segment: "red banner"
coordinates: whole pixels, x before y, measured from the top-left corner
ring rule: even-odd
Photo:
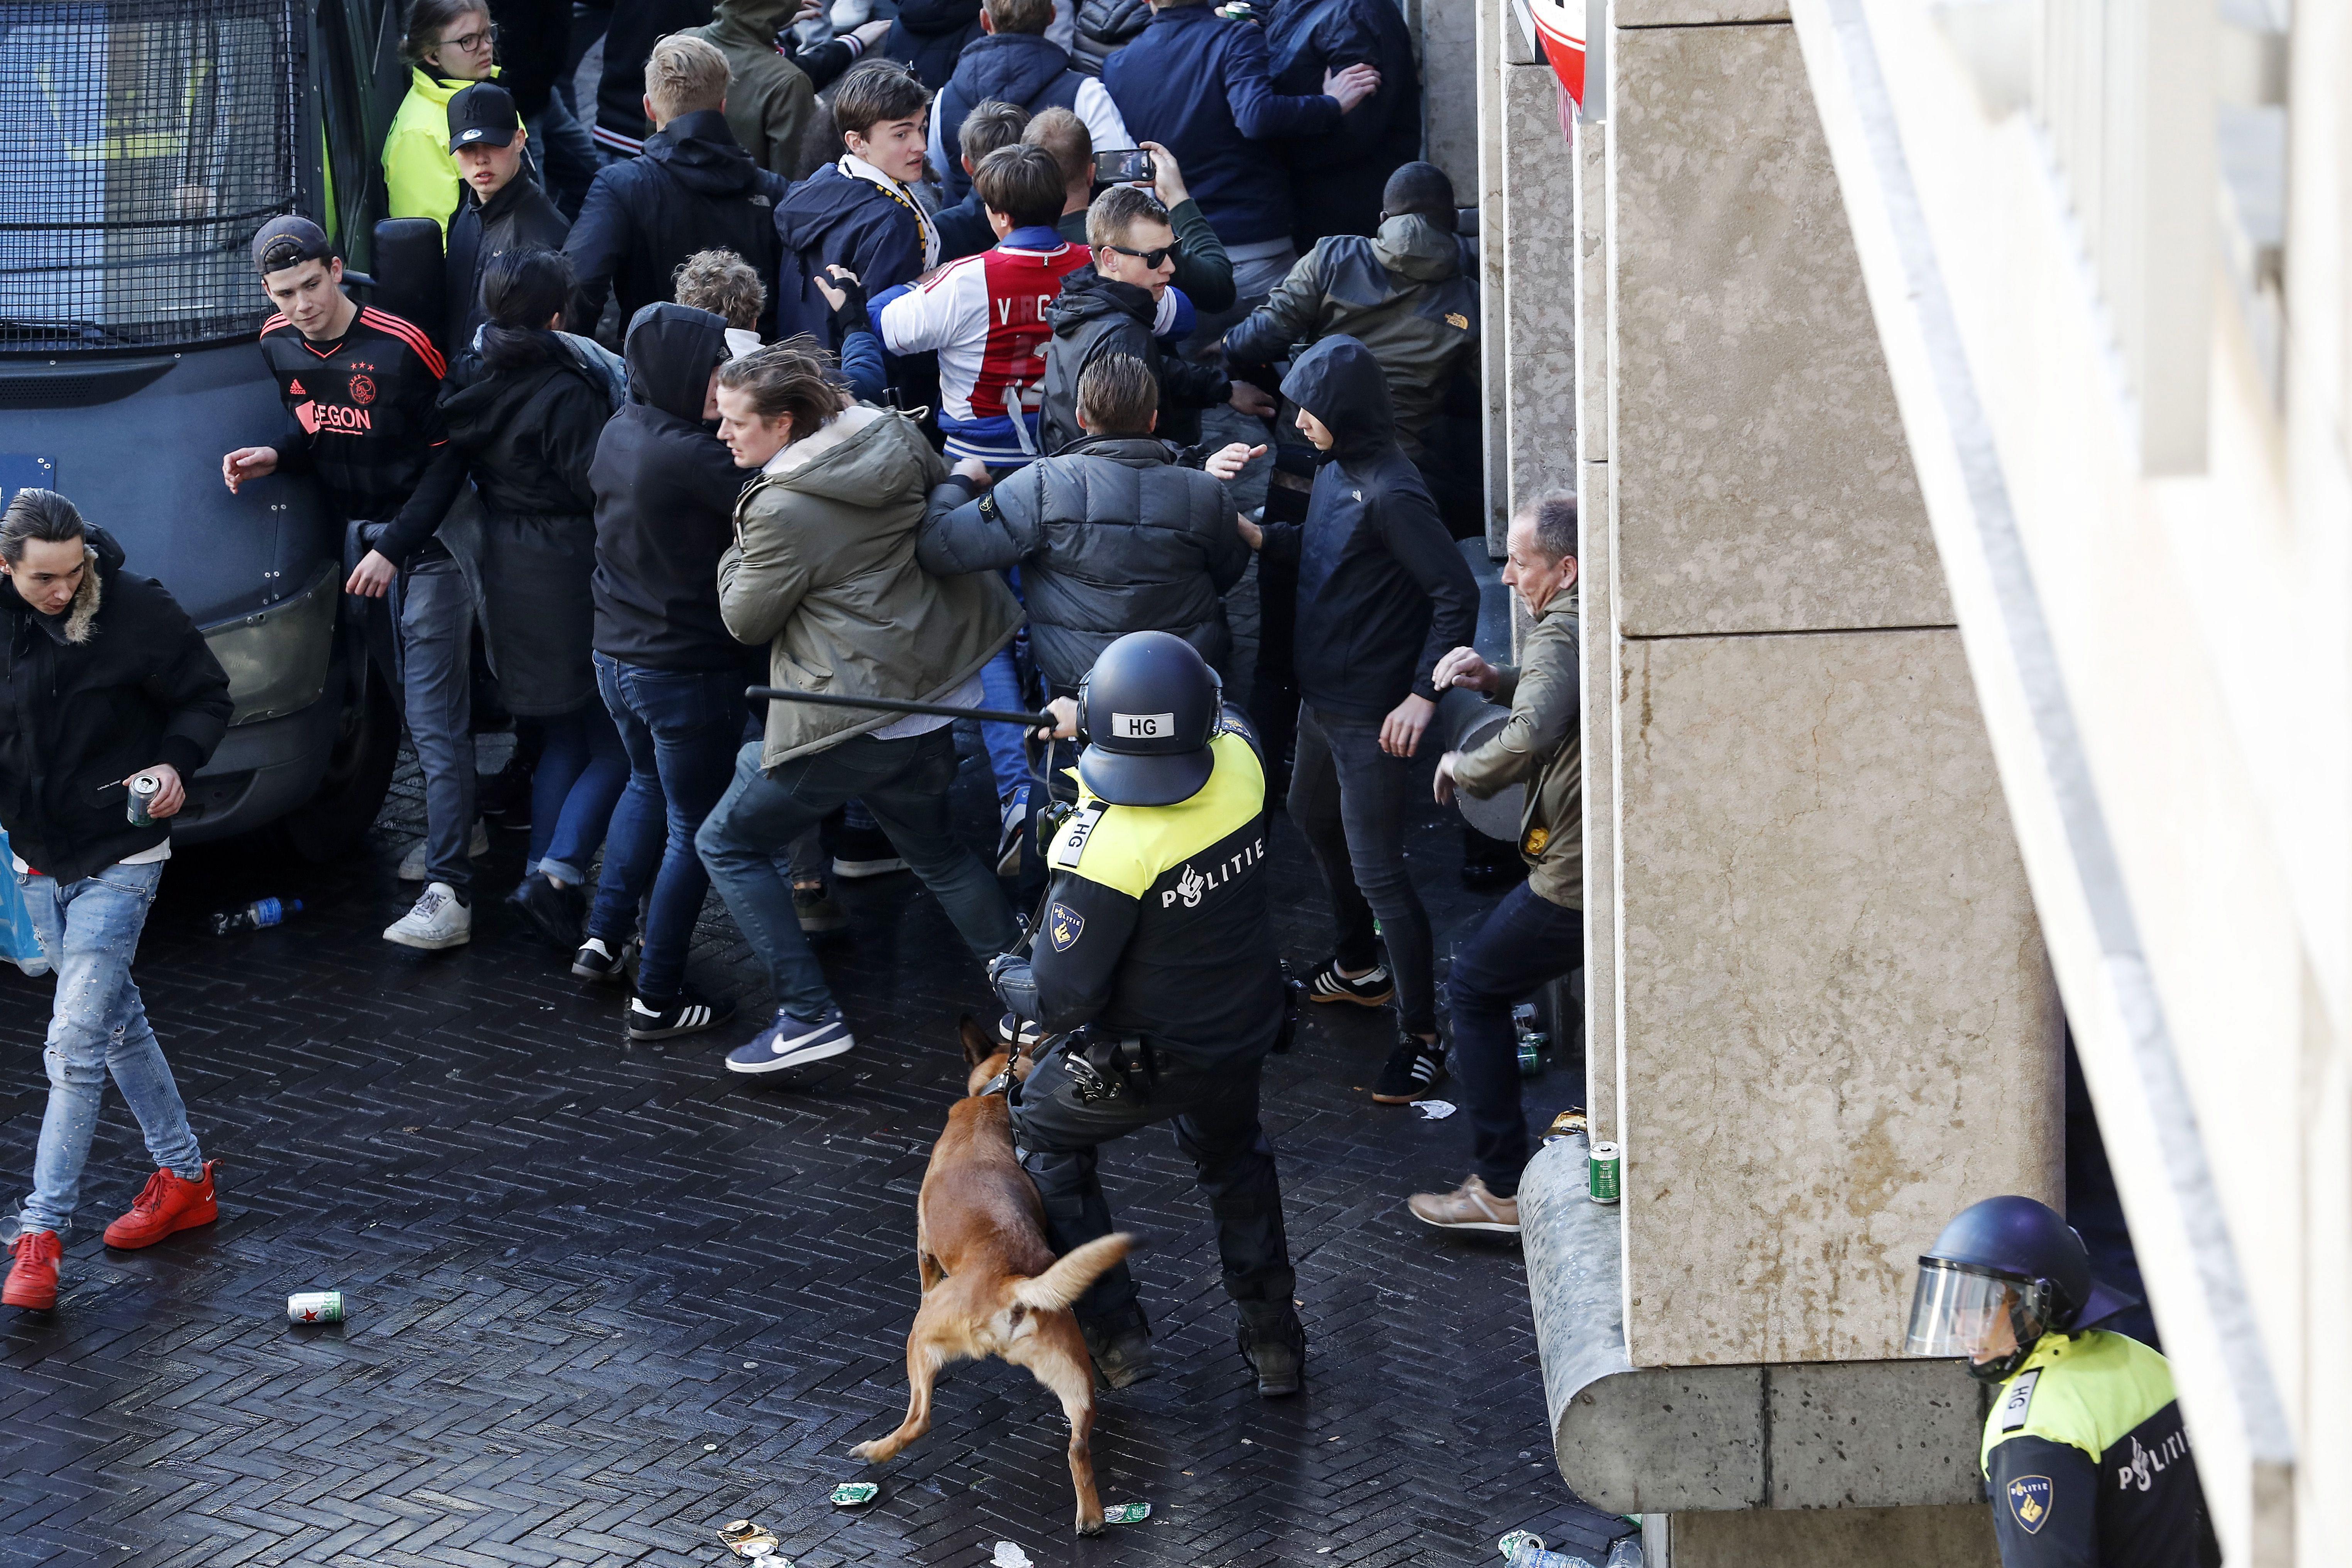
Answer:
[[[1582,0],[1563,4],[1559,0],[1527,0],[1544,52],[1570,97],[1580,107],[1584,100],[1586,48],[1586,21]]]

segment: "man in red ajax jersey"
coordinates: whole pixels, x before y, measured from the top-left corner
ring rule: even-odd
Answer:
[[[341,260],[319,226],[290,215],[264,224],[252,251],[266,290],[279,310],[262,328],[259,343],[292,422],[270,445],[232,450],[222,461],[228,489],[277,473],[313,473],[367,546],[344,586],[351,594],[380,598],[394,587],[404,705],[425,783],[427,822],[425,891],[410,912],[383,932],[388,942],[433,950],[469,941],[475,766],[470,740],[469,649],[474,614],[471,592],[454,558],[435,536],[464,481],[465,461],[448,446],[437,407],[445,362],[426,332],[400,317],[358,305],[343,291]]]

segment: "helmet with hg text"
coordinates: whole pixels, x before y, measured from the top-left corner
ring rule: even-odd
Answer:
[[[1195,648],[1182,638],[1164,631],[1142,631],[1123,636],[1106,647],[1082,682],[1079,689],[1080,727],[1087,743],[1078,761],[1079,778],[1097,797],[1118,805],[1168,805],[1189,799],[1207,783],[1214,763],[1210,747],[1222,715],[1222,682]]]

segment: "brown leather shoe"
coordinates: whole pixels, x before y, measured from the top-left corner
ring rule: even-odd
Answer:
[[[180,1230],[212,1222],[217,1218],[216,1195],[213,1174],[215,1162],[207,1161],[201,1182],[185,1181],[168,1169],[157,1170],[130,1210],[108,1226],[103,1237],[106,1246],[131,1250],[150,1246]]]
[[[1418,1194],[1408,1199],[1408,1207],[1416,1218],[1439,1228],[1515,1235],[1521,1233],[1517,1198],[1497,1197],[1490,1192],[1479,1176],[1473,1174],[1455,1191],[1444,1194]]]

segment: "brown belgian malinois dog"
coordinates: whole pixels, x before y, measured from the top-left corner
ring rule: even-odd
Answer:
[[[1031,1062],[1016,1058],[967,1016],[960,1026],[969,1073],[967,1097],[954,1106],[932,1153],[918,1201],[917,1257],[923,1297],[906,1344],[911,1398],[905,1419],[893,1433],[851,1450],[870,1463],[890,1459],[929,1429],[932,1386],[946,1363],[993,1355],[1025,1369],[1059,1399],[1072,1432],[1067,1451],[1080,1535],[1096,1535],[1105,1528],[1090,1457],[1094,1374],[1089,1352],[1069,1305],[1129,1251],[1131,1237],[1121,1233],[1086,1243],[1057,1261],[1045,1237],[1043,1201],[1014,1155],[1007,1097],[982,1091],[1003,1072],[1025,1079]]]

